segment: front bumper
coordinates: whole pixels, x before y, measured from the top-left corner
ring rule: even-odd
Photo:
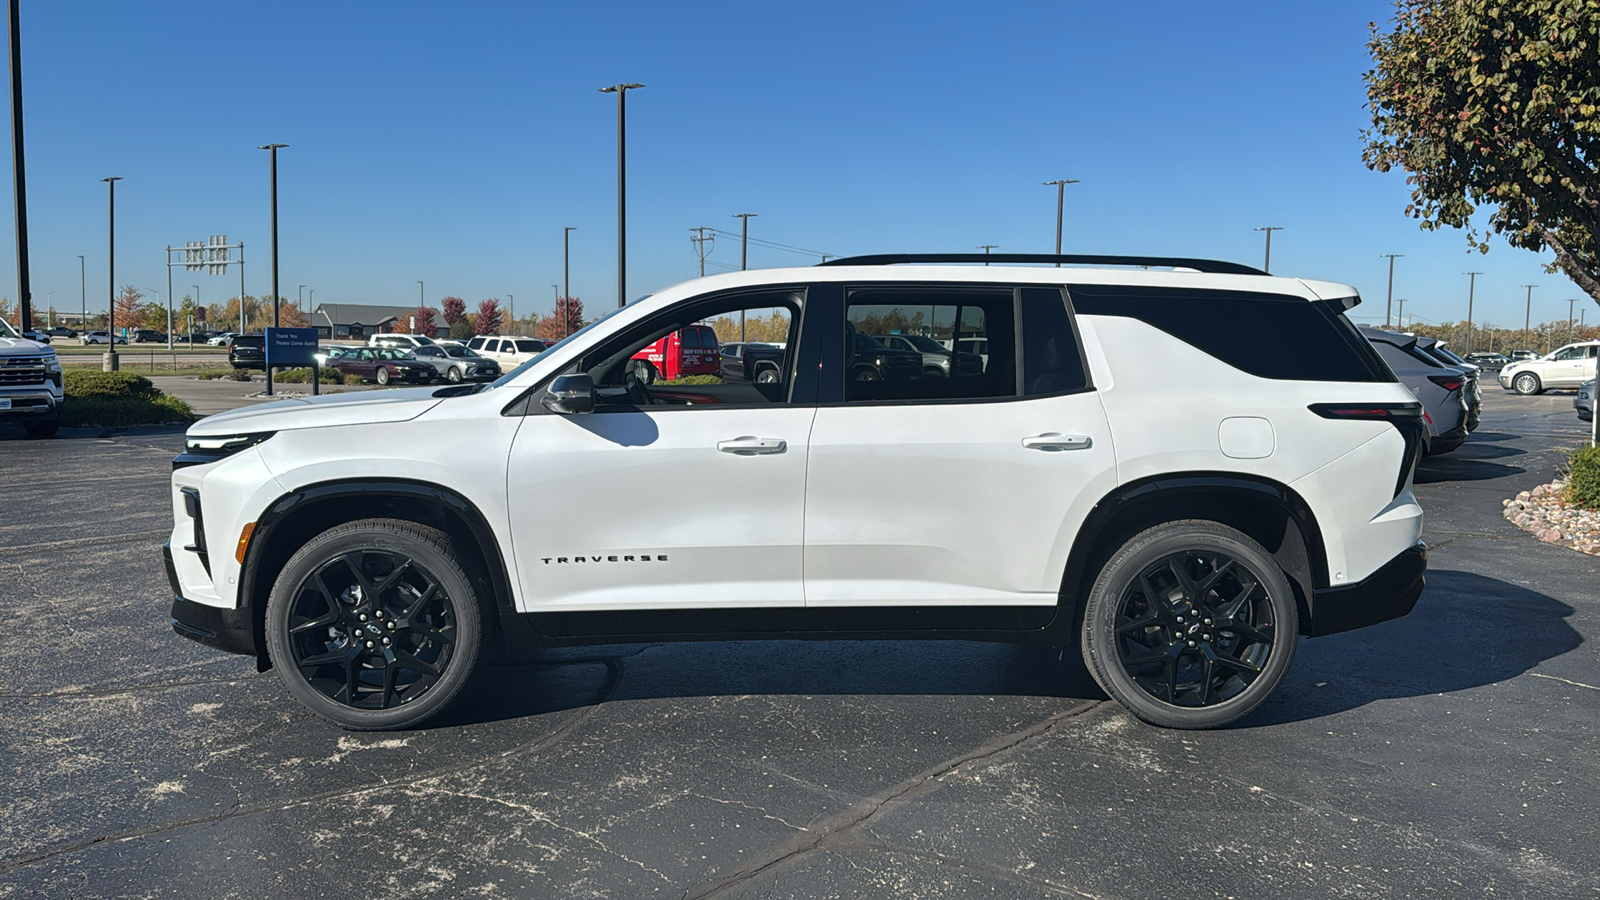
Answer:
[[[1352,630],[1407,615],[1414,607],[1424,587],[1427,555],[1426,545],[1419,541],[1362,581],[1354,584],[1315,590],[1309,602],[1310,620],[1302,625],[1302,633],[1310,638]]]
[[[218,608],[190,601],[181,596],[181,587],[173,560],[170,543],[163,543],[163,552],[165,569],[173,595],[170,616],[171,625],[177,634],[214,648],[243,655],[258,656],[253,618],[248,610]]]
[[[46,387],[35,390],[21,390],[0,392],[0,396],[11,400],[9,409],[0,409],[0,420],[23,420],[54,415],[59,412],[63,402],[63,398],[52,393]]]

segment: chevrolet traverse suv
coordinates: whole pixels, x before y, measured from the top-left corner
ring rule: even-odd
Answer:
[[[531,648],[663,640],[902,637],[1024,642],[1076,648],[1103,690],[1144,721],[1182,729],[1220,726],[1254,710],[1281,685],[1299,640],[1405,616],[1422,593],[1426,555],[1411,480],[1425,430],[1420,405],[1344,315],[1360,299],[1350,286],[1269,275],[1238,264],[1189,259],[954,254],[856,257],[814,267],[725,273],[673,286],[607,314],[491,383],[292,399],[211,416],[193,425],[172,473],[173,529],[165,552],[176,632],[276,669],[287,691],[314,714],[352,730],[408,728],[444,709],[491,656],[515,658]],[[778,310],[790,324],[776,381],[646,385],[631,360],[685,326]],[[982,363],[931,376],[915,352],[908,367],[878,365],[863,379],[855,339],[888,330],[952,343],[985,342]],[[676,486],[713,486],[759,514],[669,499]]]

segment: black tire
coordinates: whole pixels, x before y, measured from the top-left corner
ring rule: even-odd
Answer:
[[[386,367],[379,366],[376,371],[375,376],[376,383],[381,386],[387,386],[390,382],[390,374]]]
[[[448,383],[457,384],[462,381],[462,372],[459,366],[452,366],[448,369],[445,379]]]
[[[926,366],[923,373],[926,377],[945,377],[946,375],[945,371],[941,368],[937,366]]]
[[[878,372],[875,368],[867,367],[856,369],[852,377],[855,382],[872,382],[880,380],[880,376]]]
[[[1531,372],[1523,372],[1513,376],[1512,385],[1514,392],[1523,395],[1536,395],[1542,393],[1543,389],[1542,384],[1538,376]]]
[[[1131,538],[1106,561],[1086,602],[1081,642],[1085,663],[1101,688],[1141,720],[1163,727],[1191,729],[1216,728],[1248,714],[1275,692],[1293,660],[1298,632],[1297,606],[1289,581],[1270,554],[1248,536],[1222,524],[1205,520],[1181,520],[1153,527]]]
[[[779,370],[775,367],[768,365],[760,368],[756,371],[754,381],[758,383],[776,384],[782,379]]]
[[[60,421],[59,413],[45,419],[25,422],[24,426],[27,433],[32,436],[41,437],[55,435],[59,429]]]
[[[445,533],[406,520],[368,519],[342,524],[320,534],[298,550],[283,567],[268,599],[265,624],[268,653],[288,691],[317,716],[349,730],[387,730],[413,727],[447,707],[468,682],[483,655],[486,631],[480,602]]]

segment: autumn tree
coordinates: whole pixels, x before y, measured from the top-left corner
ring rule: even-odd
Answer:
[[[1492,207],[1487,226],[1513,246],[1556,254],[1549,271],[1560,270],[1600,303],[1600,0],[1397,0],[1392,32],[1385,34],[1373,23],[1368,46],[1375,66],[1365,74],[1373,128],[1363,133],[1365,163],[1377,172],[1403,168],[1413,192],[1406,212],[1429,231],[1445,226],[1466,229],[1470,245],[1484,253],[1488,248],[1470,220],[1480,206]]]
[[[500,332],[502,314],[498,299],[491,298],[483,301],[479,304],[474,324],[475,333],[492,335]]]
[[[303,328],[310,327],[310,320],[305,311],[301,309],[297,301],[281,300],[279,306],[279,326],[287,328]],[[267,311],[270,317],[270,305]]]
[[[140,327],[141,315],[141,307],[144,302],[144,295],[134,285],[124,285],[119,294],[113,300],[113,328],[121,328]]]
[[[435,320],[436,310],[426,306],[420,306],[410,315],[416,324],[411,333],[432,338],[437,335],[438,327]]]
[[[154,330],[165,333],[167,329],[167,308],[160,303],[151,301],[143,303],[139,306],[137,322],[132,322],[128,324],[142,328]]]
[[[466,318],[466,304],[460,297],[448,296],[442,300],[442,318],[447,326],[454,326]]]

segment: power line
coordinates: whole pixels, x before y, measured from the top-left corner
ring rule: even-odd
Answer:
[[[839,255],[821,251],[784,244],[777,242],[754,237],[748,238],[749,243],[773,249],[813,256],[837,256]],[[716,228],[707,228],[711,233],[728,238],[742,238],[741,234]]]

